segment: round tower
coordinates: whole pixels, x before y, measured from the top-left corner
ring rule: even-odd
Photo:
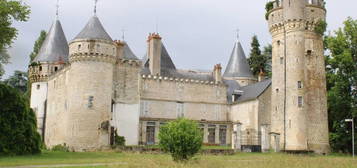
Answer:
[[[58,19],[56,19],[49,30],[45,39],[37,55],[34,59],[29,66],[29,81],[31,84],[31,93],[30,106],[34,111],[36,115],[37,121],[37,126],[38,130],[44,140],[45,125],[45,121],[47,104],[47,96],[48,80],[50,76],[60,70],[65,66],[68,61],[68,54],[69,50],[67,41],[60,22]]]
[[[117,50],[115,43],[108,34],[103,27],[97,16],[93,16],[89,21],[85,27],[69,45],[69,50],[71,67],[69,71],[68,88],[70,91],[68,94],[68,98],[70,113],[69,112],[67,143],[72,149],[77,151],[92,150],[108,147],[110,143],[109,122],[111,118],[111,114],[113,79],[113,67],[116,60]]]
[[[323,48],[321,35],[315,32],[314,28],[317,23],[316,20],[325,20],[325,11],[322,0],[284,0],[284,1],[274,1],[274,8],[269,13],[268,22],[273,41],[272,42],[273,49],[272,60],[272,69],[273,73],[272,80],[272,127],[272,132],[280,135],[279,142],[272,142],[272,146],[279,144],[279,148],[286,151],[299,152],[314,151],[318,153],[324,153],[328,152],[328,142],[326,92],[323,55]],[[325,150],[321,150],[316,144],[316,140],[323,145]],[[315,57],[311,58],[312,50],[314,51]],[[322,76],[314,78],[317,73]],[[318,94],[313,97],[312,94]]]

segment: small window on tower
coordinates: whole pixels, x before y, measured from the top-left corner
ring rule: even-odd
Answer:
[[[282,57],[280,57],[280,64],[284,64],[284,58]]]
[[[311,56],[312,54],[312,50],[307,50],[307,56]]]
[[[280,46],[281,42],[279,39],[277,42],[278,46]]]
[[[276,93],[279,93],[279,88],[276,88]]]
[[[40,66],[39,69],[39,71],[42,71],[42,66]]]
[[[58,71],[58,67],[56,67],[54,68],[55,72]]]
[[[40,88],[40,85],[37,85],[37,90],[41,89]]]
[[[301,107],[299,108],[303,107],[303,97],[302,96],[298,96],[298,107]]]
[[[81,49],[81,45],[79,43],[78,48],[79,52]]]
[[[89,96],[88,101],[88,108],[92,108],[93,106],[94,96]]]
[[[298,81],[298,89],[302,89],[303,87],[302,81]]]

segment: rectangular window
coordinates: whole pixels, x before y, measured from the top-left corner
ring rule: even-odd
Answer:
[[[216,126],[214,125],[209,125],[208,132],[208,143],[211,144],[215,144],[215,139],[216,133],[215,135]]]
[[[225,125],[221,125],[219,129],[219,135],[220,145],[226,145],[226,140],[227,130],[227,126]]]
[[[298,107],[303,107],[303,97],[302,96],[298,96]]]
[[[176,108],[177,112],[177,118],[181,118],[184,117],[184,104],[182,103],[177,103],[177,110]]]
[[[40,85],[38,83],[37,88],[38,91],[40,89]]]
[[[93,106],[94,96],[89,96],[88,101],[88,108],[92,108]]]
[[[302,89],[303,87],[302,81],[298,81],[298,89]]]
[[[282,57],[280,57],[280,64],[284,64],[284,58]]]
[[[154,145],[155,143],[155,127],[156,123],[154,122],[147,122],[146,133],[146,144],[149,145]]]

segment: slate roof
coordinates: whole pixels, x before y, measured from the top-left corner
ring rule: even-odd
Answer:
[[[240,42],[238,41],[237,41],[234,46],[229,62],[223,75],[225,77],[254,77],[252,73],[243,49]]]
[[[106,31],[101,23],[99,19],[95,14],[88,22],[84,28],[75,38],[75,40],[78,39],[97,39],[104,40],[113,41],[112,39]]]
[[[232,103],[232,96],[235,90],[239,90],[241,87],[237,81],[233,80],[224,80],[223,82],[227,85],[228,89],[227,87],[227,99],[228,103]]]
[[[69,50],[68,43],[62,28],[60,21],[57,18],[54,23],[52,25],[39,51],[38,55],[34,58],[33,62],[61,62],[59,61],[67,62],[68,60]]]
[[[122,56],[126,59],[131,60],[139,60],[132,51],[129,46],[125,41],[124,44],[124,56]]]
[[[243,91],[243,95],[238,98],[238,102],[243,102],[255,99],[259,97],[271,84],[271,79],[266,79],[266,80],[253,84],[238,89]]]

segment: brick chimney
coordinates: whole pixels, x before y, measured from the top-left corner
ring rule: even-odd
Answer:
[[[222,82],[222,68],[221,64],[217,64],[214,66],[213,75],[214,79],[216,83],[218,83]]]
[[[149,61],[149,68],[152,75],[160,75],[161,69],[161,56],[162,46],[161,39],[162,39],[158,33],[150,33],[147,40],[148,44],[147,54]]]
[[[265,80],[266,76],[264,71],[262,70],[260,70],[260,72],[258,76],[258,82],[260,82],[264,80]]]

